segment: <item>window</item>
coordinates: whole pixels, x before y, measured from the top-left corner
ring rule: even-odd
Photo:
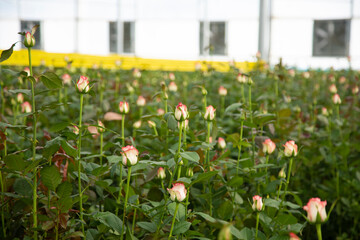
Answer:
[[[224,22],[209,22],[208,26],[209,28],[209,34],[208,39],[204,39],[206,38],[205,30],[205,26],[204,22],[200,22],[200,54],[203,55],[208,51],[210,55],[226,55],[227,53],[226,42],[226,23]]]
[[[313,41],[313,56],[321,56],[340,57],[344,57],[348,56],[349,50],[350,26],[350,20],[346,19],[342,20],[314,20]]]
[[[32,28],[36,25],[40,25],[40,21],[21,21],[21,28],[20,26],[21,31],[19,32],[31,32]],[[36,31],[34,36],[35,40],[35,47],[34,45],[33,49],[40,49],[42,48],[41,43],[41,37],[40,26]],[[23,48],[26,48],[24,47],[26,46],[22,45]]]
[[[117,22],[109,22],[109,44],[110,52],[112,53],[116,53],[118,52],[117,47]]]
[[[135,51],[135,23],[133,22],[124,22],[123,29],[123,52],[126,53],[134,53]]]

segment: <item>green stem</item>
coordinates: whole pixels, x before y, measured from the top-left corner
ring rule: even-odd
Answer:
[[[259,212],[257,212],[256,219],[256,229],[255,236],[255,240],[257,240],[258,233],[259,219]]]
[[[183,138],[183,143],[184,149],[186,149],[187,143],[187,132],[186,127],[184,127],[183,132],[184,137]]]
[[[184,123],[183,121],[178,125],[180,125],[179,130],[178,148],[175,158],[175,160],[176,164],[174,170],[174,171],[170,178],[170,181],[168,186],[171,187],[173,180],[174,176],[176,173],[176,169],[179,163],[178,162],[179,157],[180,153],[181,146],[182,132],[183,127]]]
[[[78,148],[78,183],[79,201],[80,219],[81,223],[81,227],[83,235],[85,236],[84,226],[83,215],[83,208],[82,195],[83,197],[81,182],[81,151],[82,131],[82,120],[83,102],[84,98],[83,94],[80,94],[80,104],[79,123],[79,129]]]
[[[207,104],[207,100],[206,95],[203,95],[203,111],[205,115]]]
[[[156,126],[153,126],[154,134],[156,136],[158,136],[158,132],[157,131]]]
[[[187,220],[187,216],[189,201],[188,202],[189,199],[189,194],[190,188],[187,188],[187,192],[185,206],[185,221]]]
[[[132,233],[134,236],[134,231],[136,223],[136,220],[137,208],[135,208],[133,218],[132,229]],[[139,205],[139,199],[137,199],[137,205]]]
[[[249,106],[250,118],[250,122],[253,123],[253,117],[252,108],[252,104],[251,89],[251,85],[249,84],[248,94],[249,96],[248,95],[249,99]]]
[[[222,119],[224,116],[225,101],[225,96],[221,96],[221,100],[220,98],[221,102],[221,112],[220,110],[221,114]]]
[[[119,210],[118,206],[120,203],[122,188],[122,169],[123,167],[121,163],[120,164],[119,180],[119,192],[117,201],[116,212],[115,210],[116,214],[117,216],[118,214],[118,210]]]
[[[178,179],[179,179],[181,175],[181,165],[179,165],[178,170],[177,180]]]
[[[128,198],[129,188],[131,177],[131,165],[128,170],[127,183],[126,193],[125,198],[123,214],[123,223],[121,235],[121,240],[123,239],[125,224],[125,220],[127,204]],[[126,231],[125,234],[126,236]]]
[[[245,103],[245,95],[244,84],[241,84],[241,88],[242,98],[242,102]]]
[[[209,121],[207,121],[207,130],[206,143],[209,144],[210,142],[210,136],[211,124],[210,126],[211,122]],[[206,162],[207,168],[209,171],[210,167],[210,148],[208,147],[206,151]]]
[[[34,233],[33,237],[35,240],[38,239],[38,235],[37,228],[38,227],[37,220],[37,168],[36,166],[33,170],[34,177],[33,188],[33,213],[32,211],[33,217],[33,223]],[[36,126],[37,122],[36,115],[35,95],[34,84],[34,83],[31,79],[31,86],[32,100],[33,120],[33,129],[32,154],[33,152],[32,160],[35,161],[36,153],[36,142],[37,144],[36,137]],[[30,72],[30,76],[33,76],[32,64],[31,53],[31,47],[28,48],[29,66]]]
[[[281,179],[280,183],[277,196],[277,200],[279,200],[281,188],[282,186],[282,181]]]
[[[241,145],[243,133],[243,126],[244,122],[245,121],[241,120],[240,132],[240,136],[238,150],[239,148],[238,155],[237,164],[236,171],[236,175],[238,175],[239,166],[241,155],[241,153],[242,145]]]
[[[316,228],[317,232],[318,240],[322,240],[322,239],[321,224],[316,224]]]
[[[164,199],[165,203],[164,204],[164,208],[161,215],[159,223],[157,227],[156,235],[156,237],[158,233],[159,233],[161,225],[162,225],[162,221],[164,216],[164,214],[166,210],[167,196],[166,191],[164,187],[163,179],[161,179],[161,185],[164,192]]]
[[[6,230],[4,214],[4,207],[5,207],[4,205],[1,209],[1,218],[3,229],[3,235],[6,239],[7,234],[6,236]],[[1,192],[4,193],[5,193],[4,185],[3,180],[2,174],[2,170],[0,170],[0,178]],[[2,195],[1,195],[1,201],[3,204],[4,200],[4,196]]]
[[[288,183],[289,185],[291,172],[293,161],[293,157],[291,157],[290,160],[288,171],[287,180],[285,184],[285,187],[284,192],[282,196],[282,199],[281,204],[284,201],[286,193],[287,193]]]
[[[177,201],[175,210],[174,215],[172,221],[171,229],[169,235],[168,240],[170,240],[172,235],[174,225],[176,217],[176,215],[178,210],[179,204]]]
[[[125,114],[122,114],[122,126],[121,124],[122,130],[122,146],[125,147],[125,141],[124,132],[125,118]]]
[[[102,167],[103,152],[103,132],[101,132],[100,135],[100,164]]]
[[[268,175],[267,174],[268,168],[266,165],[265,171],[266,175],[265,173],[266,177],[266,184],[268,184]],[[269,161],[269,154],[266,154],[266,160],[265,164],[267,165]]]

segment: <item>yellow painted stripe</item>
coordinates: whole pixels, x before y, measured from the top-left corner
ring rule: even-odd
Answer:
[[[195,71],[195,66],[197,61],[176,60],[156,59],[149,59],[132,56],[113,55],[105,56],[99,56],[79,54],[69,53],[70,54],[58,53],[50,53],[39,50],[32,50],[32,62],[33,66],[37,66],[44,64],[48,66],[61,67],[66,67],[65,57],[72,61],[72,67],[85,67],[90,68],[94,66],[95,64],[102,68],[109,69],[116,68],[116,61],[121,61],[121,69],[128,69],[137,68],[147,70],[179,71]],[[28,57],[27,49],[23,49],[18,51],[15,51],[9,59],[1,63],[3,65],[17,65],[28,66]],[[210,64],[218,71],[229,71],[229,63],[225,62],[211,61]],[[237,62],[235,66],[245,72],[246,72],[253,68],[255,64],[254,62]],[[201,61],[203,70],[206,70],[206,63]]]

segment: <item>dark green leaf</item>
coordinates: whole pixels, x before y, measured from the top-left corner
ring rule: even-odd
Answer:
[[[31,96],[31,90],[25,89],[17,89],[15,90],[9,90],[10,93],[15,94],[22,93],[28,96]]]
[[[180,222],[176,222],[173,230],[173,235],[176,235],[184,233],[190,228],[191,224],[191,223],[186,221],[182,221]]]
[[[155,223],[151,222],[137,222],[136,224],[140,227],[152,233],[154,233],[157,229],[157,227]]]
[[[15,42],[9,49],[5,50],[2,51],[0,58],[0,63],[8,59],[12,55],[14,46],[17,44]]]
[[[7,155],[4,160],[6,165],[9,169],[17,171],[21,171],[25,169],[28,164],[23,158],[23,156],[19,155]]]
[[[209,171],[211,172],[202,173],[196,176],[198,177],[190,184],[192,185],[199,182],[207,180],[212,177],[216,175],[217,175],[218,172],[216,171]]]
[[[66,181],[62,183],[57,187],[57,188],[56,192],[59,197],[59,198],[63,198],[70,197],[72,192],[72,190],[73,188],[71,183]]]
[[[49,72],[45,72],[44,74],[40,76],[40,79],[47,88],[52,89],[57,89],[62,87],[63,85],[62,81],[55,73]]]
[[[193,152],[180,152],[181,157],[190,161],[198,163],[200,159],[199,155],[197,154],[199,153]]]
[[[94,215],[94,218],[102,223],[113,230],[119,233],[119,235],[122,231],[122,221],[114,214],[110,212],[99,212]]]
[[[56,187],[61,183],[61,178],[59,170],[54,166],[46,166],[48,167],[44,167],[40,172],[42,182],[45,186],[51,190],[55,191]]]

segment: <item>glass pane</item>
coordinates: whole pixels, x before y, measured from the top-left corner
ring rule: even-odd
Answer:
[[[124,22],[124,26],[123,45],[123,52],[126,53],[134,53],[135,51],[135,26],[134,22]]]
[[[21,21],[21,32],[31,32],[32,28],[36,25],[40,25],[40,21]],[[41,49],[41,41],[40,26],[35,33],[34,38],[35,36],[35,47],[34,45],[33,49]],[[25,48],[23,44],[21,45],[24,49]]]
[[[110,52],[113,53],[117,53],[117,22],[110,22],[109,25],[109,44]]]
[[[200,54],[203,55],[204,53],[204,38],[203,40],[204,36],[204,22],[200,22],[200,46],[199,44]]]
[[[226,55],[225,33],[225,22],[211,22],[210,25],[210,54],[219,55]]]

